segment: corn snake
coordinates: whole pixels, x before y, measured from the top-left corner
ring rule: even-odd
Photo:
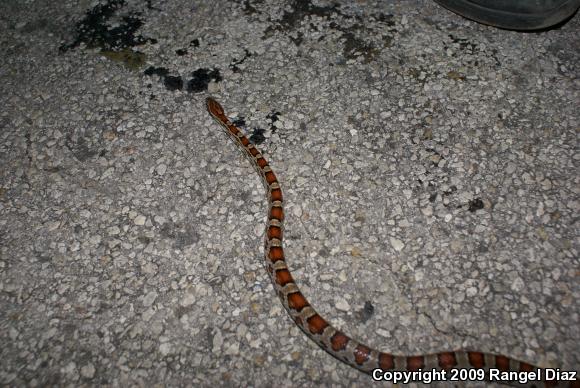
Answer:
[[[284,218],[283,197],[280,185],[275,174],[262,154],[239,129],[227,117],[222,106],[214,99],[208,96],[206,103],[209,114],[219,123],[226,133],[240,148],[259,174],[267,192],[269,212],[266,224],[264,253],[267,271],[271,279],[273,286],[283,305],[293,321],[306,335],[330,355],[352,367],[369,374],[378,369],[382,371],[417,371],[434,369],[447,371],[453,369],[481,369],[487,372],[494,369],[504,372],[532,372],[540,369],[535,366],[503,355],[465,350],[457,350],[428,354],[409,356],[392,354],[373,349],[355,340],[333,326],[317,313],[299,289],[286,263],[283,247],[283,224]],[[580,387],[580,380],[573,380],[567,384],[554,380],[537,380],[522,385],[516,382],[494,381],[503,384],[532,387],[544,386],[548,387],[561,386]]]

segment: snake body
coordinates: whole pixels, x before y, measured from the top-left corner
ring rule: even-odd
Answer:
[[[266,267],[275,290],[287,312],[299,328],[312,340],[324,350],[339,360],[359,370],[370,374],[377,369],[384,371],[405,371],[409,372],[425,370],[478,369],[486,371],[494,369],[504,372],[532,372],[540,369],[528,363],[502,355],[474,351],[458,350],[413,356],[397,355],[376,350],[355,340],[333,326],[314,309],[299,289],[287,265],[283,248],[283,224],[284,218],[283,197],[280,185],[275,174],[262,154],[236,126],[229,120],[220,104],[211,97],[206,100],[208,113],[225,129],[226,134],[241,148],[261,177],[267,192],[269,208],[265,236],[265,257]],[[524,383],[517,385],[533,387],[545,386],[550,387],[559,385],[557,380]],[[577,380],[569,383],[570,387],[578,387],[580,382]]]

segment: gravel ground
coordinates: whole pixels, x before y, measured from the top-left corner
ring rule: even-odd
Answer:
[[[502,353],[546,367],[578,370],[580,363],[579,154],[577,142],[579,123],[580,16],[557,29],[539,33],[519,33],[487,27],[462,18],[429,1],[212,1],[65,1],[0,2],[0,164],[0,384],[4,386],[370,386],[369,377],[335,360],[306,338],[286,315],[262,266],[262,248],[266,201],[258,175],[205,112],[205,97],[213,94],[266,154],[285,191],[287,260],[304,292],[321,314],[355,337],[382,350],[408,354],[464,348]]]

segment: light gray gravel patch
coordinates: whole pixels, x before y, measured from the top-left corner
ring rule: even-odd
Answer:
[[[579,132],[579,17],[557,30],[524,34],[477,25],[428,2],[283,2],[87,1],[58,3],[38,1],[0,3],[0,107],[0,384],[8,386],[369,386],[370,378],[334,359],[308,340],[288,317],[272,289],[262,263],[265,198],[259,177],[204,110],[206,95],[215,96],[259,144],[281,182],[286,202],[286,257],[300,287],[320,313],[349,334],[381,350],[410,354],[464,348],[502,353],[543,366],[577,369],[580,364],[580,298],[577,218],[580,208],[577,136]],[[81,20],[96,22],[92,37],[73,47]]]

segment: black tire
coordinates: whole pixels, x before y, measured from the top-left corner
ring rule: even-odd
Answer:
[[[460,15],[478,22],[506,29],[515,30],[535,30],[544,29],[558,24],[568,19],[573,16],[580,6],[580,0],[462,0],[435,0],[440,5]]]

